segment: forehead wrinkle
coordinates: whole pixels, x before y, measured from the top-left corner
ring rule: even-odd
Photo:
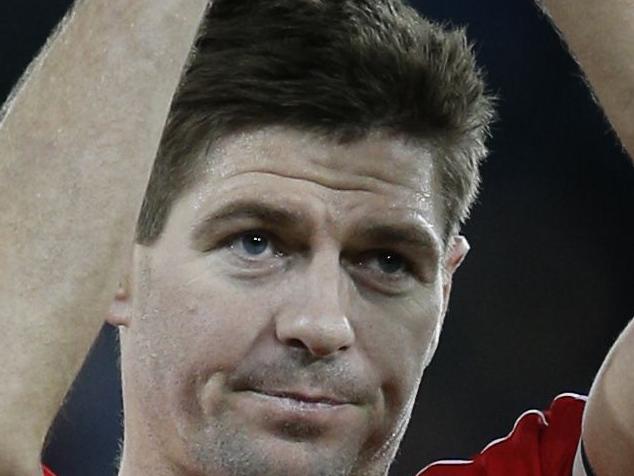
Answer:
[[[241,176],[247,178],[251,175],[259,176],[263,175],[285,180],[290,180],[302,183],[308,183],[335,194],[327,197],[320,197],[320,201],[309,202],[296,195],[292,195],[296,200],[291,199],[287,196],[276,197],[278,188],[273,188],[273,192],[267,190],[266,195],[273,195],[272,201],[277,202],[286,207],[296,201],[298,202],[297,210],[304,207],[310,208],[310,215],[322,218],[321,222],[335,225],[341,216],[355,210],[363,207],[367,200],[359,199],[347,204],[344,198],[346,193],[360,193],[380,196],[382,200],[388,200],[391,204],[385,208],[390,211],[403,206],[396,207],[392,204],[395,198],[393,189],[388,196],[384,192],[385,184],[381,184],[382,180],[367,177],[366,184],[371,180],[376,186],[346,186],[329,183],[304,176],[270,170],[257,170],[259,171],[240,172],[223,178],[222,181]],[[230,187],[231,192],[243,196],[243,197],[253,193],[253,197],[259,200],[264,196],[257,192],[258,184],[254,188],[252,182],[247,185],[239,183]],[[412,192],[409,188],[401,186],[418,202],[425,194]],[[414,214],[427,223],[421,216],[421,210],[411,207],[407,207],[407,214]],[[248,189],[245,195],[244,188]],[[264,191],[267,187],[262,187]],[[316,223],[320,221],[316,219]]]
[[[239,172],[223,177],[227,179],[241,175],[258,174],[271,176],[279,178],[294,180],[302,182],[309,182],[317,186],[332,190],[338,192],[355,192],[378,193],[387,185],[402,188],[410,189],[402,184],[385,180],[381,178],[375,177],[368,175],[363,176],[355,175],[354,179],[347,180],[334,176],[330,178],[314,173],[309,173],[308,170],[303,170],[302,173],[283,172],[263,169],[246,172]],[[355,179],[359,180],[359,184],[351,184]]]

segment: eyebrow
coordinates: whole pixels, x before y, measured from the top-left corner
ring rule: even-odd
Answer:
[[[412,223],[403,223],[389,224],[372,222],[370,221],[356,228],[355,234],[361,237],[365,241],[376,243],[400,244],[417,248],[423,248],[432,250],[439,253],[440,249],[439,241],[433,231],[424,226]]]
[[[302,223],[305,217],[300,213],[286,208],[251,200],[241,200],[228,203],[205,217],[193,227],[191,238],[195,242],[207,236],[213,232],[214,228],[223,222],[245,219],[251,219],[277,227],[296,227]]]
[[[192,230],[191,239],[195,243],[213,234],[215,228],[223,223],[240,220],[254,220],[278,228],[305,228],[306,218],[304,214],[284,207],[265,203],[258,200],[244,199],[228,203],[208,215],[195,225]],[[363,241],[371,243],[396,245],[400,244],[407,246],[431,250],[440,254],[440,243],[435,234],[429,227],[417,223],[409,222],[388,223],[369,219],[354,228],[354,236]]]

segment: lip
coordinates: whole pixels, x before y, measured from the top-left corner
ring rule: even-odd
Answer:
[[[352,403],[350,402],[338,397],[313,391],[293,390],[274,390],[250,389],[250,391],[265,397],[269,397],[310,406],[311,405],[326,407],[335,407]]]
[[[278,389],[246,388],[236,394],[235,411],[239,413],[244,420],[246,424],[262,429],[283,439],[290,439],[294,441],[301,441],[323,437],[328,434],[332,437],[344,429],[358,426],[363,415],[358,406],[336,394],[320,391],[301,389]]]

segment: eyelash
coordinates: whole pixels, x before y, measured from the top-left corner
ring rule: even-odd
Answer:
[[[274,256],[279,257],[285,256],[287,254],[282,250],[282,246],[279,246],[280,241],[278,238],[271,234],[261,230],[255,230],[251,231],[244,231],[233,235],[224,241],[224,246],[226,247],[233,248],[235,244],[238,240],[243,239],[250,236],[256,236],[264,238],[267,242],[268,245],[273,247],[273,252]],[[254,255],[255,258],[260,255]]]
[[[359,280],[363,285],[373,289],[383,294],[392,295],[400,295],[410,289],[412,284],[417,281],[427,283],[422,274],[417,272],[415,263],[402,254],[383,249],[378,249],[365,252],[361,255],[362,258],[357,257],[353,260],[348,260],[352,265],[350,272],[354,277],[355,280]],[[381,255],[386,253],[398,256],[402,261],[403,265],[403,269],[395,273],[390,273],[384,272],[379,269],[377,264],[372,265],[370,261],[380,259]]]
[[[362,256],[368,257],[371,259],[379,259],[385,255],[390,255],[397,258],[402,261],[403,269],[397,272],[393,273],[383,272],[387,276],[394,277],[401,274],[414,274],[413,269],[413,265],[411,261],[406,257],[400,253],[389,250],[380,249],[364,252]]]
[[[417,272],[415,263],[404,254],[387,249],[377,248],[354,254],[344,260],[354,267],[353,273],[358,274],[361,268],[367,275],[361,276],[362,280],[367,279],[369,274],[373,284],[392,286],[405,282],[411,279],[421,279],[421,274]],[[273,259],[286,257],[290,254],[287,247],[283,245],[281,240],[274,234],[261,229],[239,231],[230,235],[213,248],[222,248],[230,250],[243,262],[254,265],[258,263],[262,264]],[[260,258],[259,255],[248,256],[243,252],[238,254],[235,250],[235,246],[242,246],[238,241],[249,236],[260,236],[267,240],[267,249],[271,246],[273,255],[267,254],[267,258]],[[380,259],[382,255],[391,255],[402,261],[403,269],[395,273],[383,272],[368,264],[372,260]]]

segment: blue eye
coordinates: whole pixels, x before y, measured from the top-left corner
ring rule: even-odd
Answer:
[[[261,234],[253,233],[249,233],[241,236],[239,241],[244,251],[248,254],[253,256],[257,256],[262,254],[268,250],[269,246],[269,241],[266,237]]]
[[[403,258],[397,254],[386,252],[377,255],[377,265],[381,271],[387,274],[395,274],[401,272],[405,270],[406,266],[405,262]]]

